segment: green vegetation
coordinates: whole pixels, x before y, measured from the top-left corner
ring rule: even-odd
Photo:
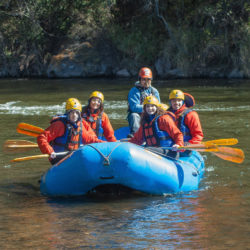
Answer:
[[[249,1],[245,0],[139,0],[31,0],[2,0],[0,4],[0,65],[7,62],[17,61],[17,58],[25,58],[26,63],[31,54],[35,54],[36,60],[43,63],[60,49],[65,44],[88,41],[92,43],[100,39],[108,41],[120,52],[122,59],[133,59],[136,63],[153,66],[158,57],[163,57],[170,61],[172,68],[179,68],[186,73],[195,67],[215,67],[222,66],[226,69],[236,68],[250,75],[250,23],[249,19],[250,7]]]

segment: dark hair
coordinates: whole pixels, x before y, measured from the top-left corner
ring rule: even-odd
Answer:
[[[143,113],[141,115],[141,125],[142,125],[146,122],[148,122],[149,115],[147,113],[145,109],[146,105],[144,105],[143,109]],[[166,111],[158,107],[157,108],[157,112],[156,110],[155,117],[156,117],[160,115],[163,115],[167,112]]]
[[[88,105],[83,107],[83,109],[82,113],[86,113],[89,112],[89,114],[91,109],[90,104],[91,100],[93,97],[88,100]],[[98,113],[101,113],[104,109],[104,105],[102,101],[101,100],[100,106],[98,110]]]

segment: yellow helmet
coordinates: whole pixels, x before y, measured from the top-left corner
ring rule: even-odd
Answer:
[[[159,103],[158,99],[154,96],[147,96],[144,100],[143,105],[149,104],[154,105],[158,107]]]
[[[167,104],[161,103],[159,104],[159,108],[164,109],[162,110],[166,111],[170,108],[169,107]]]
[[[93,91],[95,92],[92,92],[89,98],[90,99],[93,97],[97,97],[101,99],[102,103],[104,100],[104,96],[101,92],[97,91]]]
[[[68,112],[72,110],[77,110],[81,112],[82,111],[82,107],[80,101],[78,99],[74,98],[69,98],[66,102],[66,112]]]
[[[184,93],[180,90],[175,90],[171,91],[171,92],[169,96],[169,100],[175,99],[179,99],[184,100],[185,98]]]

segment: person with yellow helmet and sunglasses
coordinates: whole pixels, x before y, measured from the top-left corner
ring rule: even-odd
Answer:
[[[183,135],[177,127],[175,123],[175,116],[170,112],[166,111],[159,107],[159,102],[157,98],[153,96],[149,96],[144,99],[143,105],[143,111],[141,119],[141,124],[137,132],[135,133],[133,138],[129,139],[129,142],[134,143],[138,145],[142,145],[145,141],[147,147],[157,147],[162,148],[165,153],[169,151],[163,149],[164,147],[168,148],[171,147],[177,150],[179,146],[183,146]]]
[[[192,108],[195,104],[195,100],[194,100],[193,96],[180,90],[172,90],[169,95],[169,101],[171,105],[171,106],[169,110],[170,111],[175,114],[176,118],[176,124],[182,133],[183,133],[185,146],[186,145],[191,144],[198,144],[202,141],[204,136],[203,133],[199,117],[197,112],[192,109]]]
[[[114,135],[114,131],[111,124],[107,114],[104,111],[104,94],[99,91],[95,91],[90,94],[87,106],[83,108],[82,117],[91,127],[94,131],[99,139],[105,139],[110,142],[115,142],[116,140],[115,136]]]
[[[69,98],[66,102],[65,110],[66,110],[65,114],[56,116],[52,119],[51,124],[48,128],[43,131],[37,138],[37,142],[40,149],[42,153],[50,155],[49,159],[52,164],[54,164],[64,157],[65,155],[61,156],[57,156],[56,153],[66,151],[72,151],[78,149],[81,145],[99,142],[104,142],[101,140],[99,140],[89,125],[81,117],[82,106],[78,99],[74,98]]]
[[[130,135],[129,133],[128,137],[132,137],[133,135],[138,129],[140,125],[140,121],[141,117],[140,116],[143,111],[143,103],[144,99],[148,96],[155,96],[158,100],[160,103],[160,95],[157,89],[151,86],[152,81],[153,77],[151,69],[146,67],[144,67],[140,69],[139,74],[138,81],[136,82],[134,87],[129,91],[128,98],[128,113],[127,118],[129,125]]]

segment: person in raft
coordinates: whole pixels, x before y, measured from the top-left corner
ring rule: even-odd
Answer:
[[[171,151],[176,150],[181,146],[183,146],[183,135],[177,127],[175,123],[175,115],[170,112],[166,111],[159,107],[159,103],[157,98],[153,96],[149,96],[144,99],[143,105],[143,111],[141,121],[141,125],[138,130],[134,135],[135,136],[127,141],[134,143],[138,145],[142,145],[142,143],[146,142],[146,147],[159,147],[157,151],[172,157],[177,157],[176,152]],[[172,147],[172,150],[163,149],[165,147]]]
[[[99,140],[91,128],[86,121],[82,120],[81,115],[82,108],[81,104],[78,99],[74,98],[69,98],[66,102],[66,113],[63,115],[56,116],[52,118],[51,124],[48,128],[43,131],[37,138],[37,142],[40,149],[42,153],[51,155],[48,158],[53,165],[66,156],[56,156],[56,152],[68,151],[72,151],[78,149],[80,145],[100,142],[104,142],[101,140]]]
[[[196,111],[192,110],[192,108],[195,104],[195,101],[192,95],[185,93],[180,90],[174,90],[170,92],[169,99],[171,106],[169,110],[171,112],[176,115],[176,124],[177,126],[183,134],[184,138],[184,143],[185,145],[192,144],[199,144],[203,139],[203,133],[199,117]]]
[[[83,108],[82,114],[81,114],[83,119],[87,122],[94,131],[98,138],[101,139],[105,138],[108,142],[115,142],[116,140],[115,136],[114,135],[114,131],[111,124],[107,114],[104,111],[104,96],[101,92],[97,91],[95,91],[91,93],[91,94],[88,101],[88,105],[87,106]]]
[[[143,105],[144,99],[148,96],[155,96],[158,100],[160,103],[160,97],[159,93],[157,89],[151,86],[151,84],[153,77],[152,72],[149,68],[145,67],[144,67],[140,69],[139,74],[139,78],[134,87],[129,91],[128,98],[128,114],[127,118],[129,125],[130,134],[128,135],[128,139],[129,138],[133,137],[134,133],[138,130],[140,126],[141,114],[143,111]]]

